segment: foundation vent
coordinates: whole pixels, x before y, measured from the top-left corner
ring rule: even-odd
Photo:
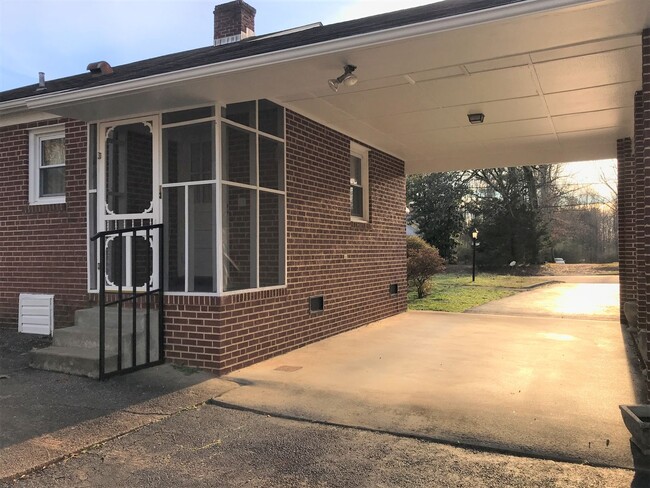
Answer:
[[[309,298],[309,303],[310,313],[324,312],[324,298],[321,294],[321,296],[317,296]]]
[[[31,294],[23,293],[19,295],[19,317],[18,330],[22,333],[33,334],[52,335],[54,323],[53,317],[54,311],[54,295],[36,294]]]

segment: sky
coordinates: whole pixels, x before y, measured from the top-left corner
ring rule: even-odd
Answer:
[[[563,173],[572,184],[591,187],[591,190],[600,196],[604,202],[609,202],[616,199],[616,194],[611,190],[617,188],[617,162],[614,158],[609,160],[565,163],[563,166]]]
[[[157,56],[211,45],[213,41],[213,7],[228,0],[0,0],[0,91],[37,83],[39,71],[43,71],[48,80],[85,72],[88,63],[103,60],[114,66]],[[255,28],[256,34],[265,34],[316,22],[327,24],[430,3],[435,0],[249,0],[249,4],[256,8]]]

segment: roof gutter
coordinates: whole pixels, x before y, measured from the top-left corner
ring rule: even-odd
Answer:
[[[601,2],[605,0],[529,0],[524,2],[502,6],[474,12],[352,36],[294,48],[196,67],[85,89],[64,91],[0,103],[0,113],[7,113],[24,110],[43,110],[80,101],[114,96],[129,92],[212,76],[318,56],[356,48],[364,48],[395,41],[491,22],[582,5]]]

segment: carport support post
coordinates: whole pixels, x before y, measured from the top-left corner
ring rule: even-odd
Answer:
[[[642,244],[644,262],[647,263],[650,256],[650,242],[648,238],[650,237],[650,29],[645,29],[642,34],[642,81],[644,121],[643,144],[644,173],[640,175],[644,180],[644,193],[636,198],[644,198],[644,228],[643,237],[644,241]],[[648,266],[646,264],[641,275],[637,279],[643,282],[643,296],[639,296],[639,303],[643,302],[645,313],[644,322],[639,324],[640,328],[648,330],[648,292],[650,289],[648,286]],[[646,342],[645,347],[646,353],[646,357],[650,357],[650,337],[646,336]],[[648,388],[648,400],[650,400],[650,376],[646,371],[646,385]]]
[[[624,303],[635,300],[636,290],[635,256],[636,238],[634,212],[635,203],[634,194],[635,180],[634,163],[631,138],[617,140],[618,178],[618,220],[620,299],[620,319],[623,324],[628,325],[624,312]]]

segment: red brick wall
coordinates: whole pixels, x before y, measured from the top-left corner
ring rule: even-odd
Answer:
[[[648,240],[650,236],[650,29],[645,29],[643,33],[642,61],[643,65],[642,73],[643,87],[644,131],[643,129],[644,150],[643,154],[644,164],[644,172],[638,176],[644,180],[644,191],[643,195],[639,194],[637,198],[643,198],[644,205],[640,205],[645,209],[644,221],[644,230],[642,235],[643,241],[642,245],[643,255],[640,259],[647,263],[650,258],[650,241]],[[648,305],[648,273],[650,270],[646,264],[638,277],[639,282],[641,282],[645,293],[639,296],[639,308],[644,310],[644,322],[641,327],[648,329],[648,319],[647,315]],[[650,336],[646,344],[647,351],[650,352]],[[648,395],[650,400],[650,377],[648,377]]]
[[[330,336],[406,310],[406,259],[404,226],[405,182],[403,162],[372,149],[369,154],[370,201],[370,223],[350,222],[349,171],[350,138],[287,110],[286,142],[287,146],[287,227],[288,285],[286,289],[242,293],[223,297],[168,297],[166,352],[170,360],[215,371],[223,374]],[[308,299],[315,295],[324,295],[324,312],[309,313]],[[388,288],[391,283],[399,284],[398,297],[390,297]]]
[[[0,128],[0,234],[1,238],[0,257],[0,326],[17,327],[18,293],[46,293],[55,295],[55,326],[71,325],[73,311],[87,304],[86,251],[86,192],[87,124],[59,119]],[[66,187],[66,204],[29,206],[29,128],[65,123],[66,163],[65,175]]]
[[[644,277],[646,267],[644,250],[645,236],[644,220],[645,212],[645,202],[643,197],[645,193],[644,166],[643,153],[644,149],[643,130],[643,93],[640,91],[635,93],[634,104],[634,152],[633,181],[629,184],[633,186],[629,191],[633,192],[634,212],[634,250],[635,256],[633,281],[635,288],[634,299],[638,306],[638,319],[640,324],[647,324],[647,311],[645,301],[637,299],[646,295],[647,291],[645,281],[639,278]]]

